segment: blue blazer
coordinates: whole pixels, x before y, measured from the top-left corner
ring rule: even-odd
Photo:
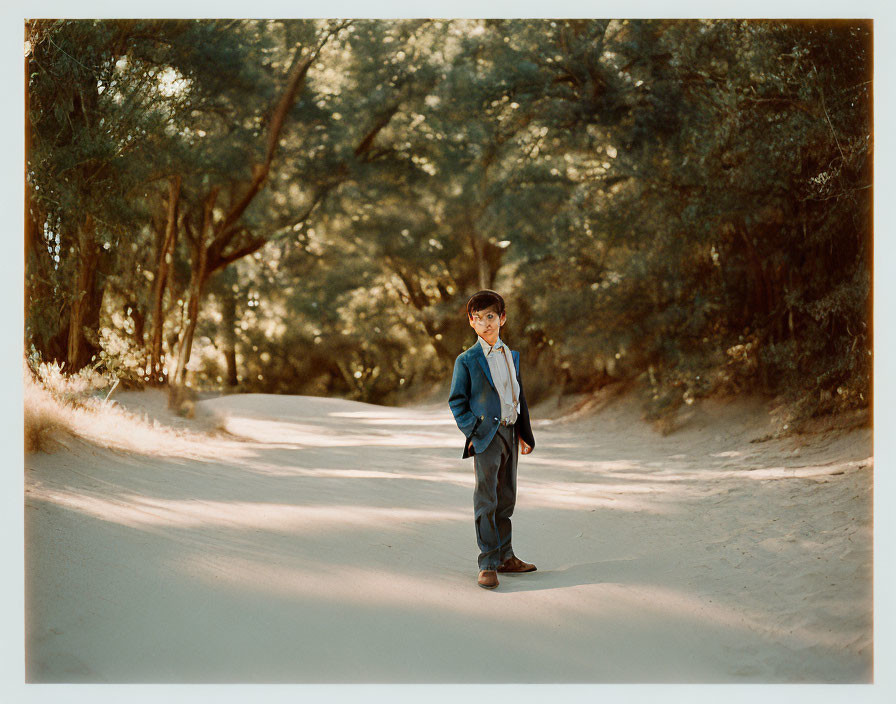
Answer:
[[[487,448],[497,431],[501,415],[501,403],[483,350],[477,338],[477,342],[456,358],[449,397],[449,405],[459,428],[465,437],[463,459]],[[516,427],[519,436],[534,449],[535,443],[519,369],[519,352],[511,351],[512,357],[520,392],[519,398],[520,406]],[[467,446],[472,436],[472,453]]]

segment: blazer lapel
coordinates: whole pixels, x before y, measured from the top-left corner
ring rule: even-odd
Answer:
[[[480,366],[483,370],[487,378],[493,389],[497,390],[491,375],[488,363],[486,359],[480,343],[477,340],[475,344],[477,351],[473,353],[476,356]]]

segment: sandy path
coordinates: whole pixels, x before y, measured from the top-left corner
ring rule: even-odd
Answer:
[[[202,401],[202,411],[223,417],[230,435],[144,453],[100,449],[76,439],[57,452],[26,457],[26,649],[28,681],[49,682],[869,682],[872,658],[870,430],[861,430],[809,439],[750,443],[765,431],[757,405],[706,405],[679,432],[664,438],[640,422],[633,404],[624,400],[589,418],[535,423],[537,451],[521,459],[513,541],[518,554],[540,568],[533,574],[503,577],[495,592],[477,588],[471,460],[460,460],[460,436],[446,407],[386,408],[333,399],[248,395]],[[161,415],[157,396],[122,394],[123,404]]]

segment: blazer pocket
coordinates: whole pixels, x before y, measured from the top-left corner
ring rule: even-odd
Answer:
[[[476,420],[470,433],[467,437],[468,441],[472,440],[475,436],[478,428],[484,419],[484,415],[479,415]]]

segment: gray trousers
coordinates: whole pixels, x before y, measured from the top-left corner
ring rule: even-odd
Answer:
[[[516,499],[518,442],[515,426],[500,426],[488,447],[483,452],[474,454],[475,483],[474,496],[474,511],[476,535],[480,551],[478,562],[479,570],[494,570],[504,561],[514,555],[511,542],[511,519]]]

